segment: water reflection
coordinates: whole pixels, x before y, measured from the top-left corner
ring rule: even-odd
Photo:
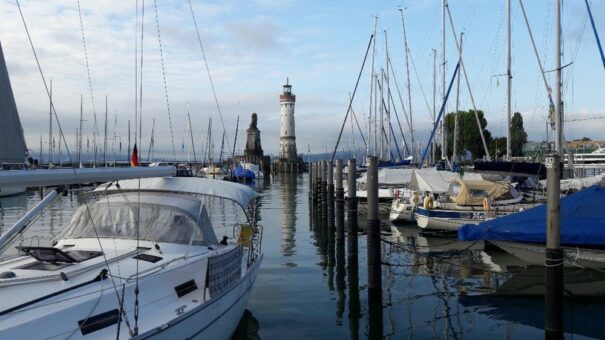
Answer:
[[[254,316],[250,310],[246,309],[233,335],[232,334],[231,340],[258,340],[261,338],[259,334],[260,324],[258,320]]]
[[[282,207],[281,212],[281,222],[282,242],[281,251],[284,256],[293,256],[296,252],[296,231],[297,211],[296,197],[298,185],[297,176],[293,174],[282,174],[277,177],[281,192]]]

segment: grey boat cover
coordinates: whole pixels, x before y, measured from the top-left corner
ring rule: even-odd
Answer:
[[[19,117],[11,85],[6,64],[3,53],[1,43],[0,46],[0,163],[23,163],[25,159],[27,150],[22,127]]]

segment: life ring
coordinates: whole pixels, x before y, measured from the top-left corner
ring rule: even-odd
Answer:
[[[424,208],[428,210],[432,209],[434,205],[433,206],[433,202],[434,204],[432,196],[428,195],[424,200],[423,204]]]
[[[419,197],[418,192],[415,191],[413,194],[412,201],[415,206],[418,206],[419,202]]]
[[[487,197],[486,196],[483,200],[483,210],[486,212],[490,211],[490,206],[489,201]]]

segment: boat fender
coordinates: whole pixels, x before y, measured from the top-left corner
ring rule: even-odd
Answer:
[[[412,201],[416,207],[417,205],[418,207],[419,201],[419,197],[418,192],[414,192],[413,195],[413,197]]]
[[[434,202],[432,196],[427,196],[424,200],[423,205],[425,209],[429,210],[433,208],[434,206]]]
[[[487,197],[486,196],[483,200],[483,210],[486,212],[490,211],[490,206],[489,201]]]

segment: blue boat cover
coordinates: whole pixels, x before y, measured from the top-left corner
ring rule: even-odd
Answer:
[[[605,246],[605,188],[595,185],[584,190],[560,199],[560,226],[561,244],[569,246]],[[472,240],[495,240],[534,243],[546,243],[546,204],[544,204],[524,211],[499,218],[483,222],[477,225],[469,224],[462,226],[458,231],[458,238],[463,241]]]
[[[231,169],[231,176],[239,178],[245,180],[251,180],[255,179],[255,174],[251,170],[243,168],[241,165],[237,165],[234,169]]]

